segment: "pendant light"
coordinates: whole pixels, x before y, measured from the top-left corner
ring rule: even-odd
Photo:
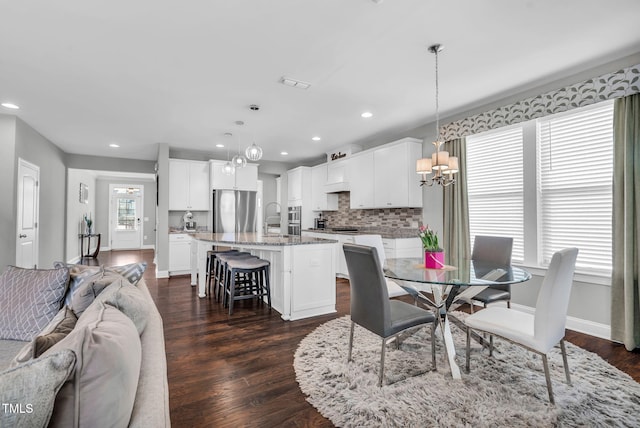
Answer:
[[[252,161],[257,161],[261,159],[262,157],[263,152],[262,148],[258,146],[257,146],[254,141],[251,146],[247,147],[245,151],[245,154],[248,159]]]
[[[439,114],[439,96],[438,67],[438,53],[443,50],[443,45],[436,44],[429,47],[429,51],[435,54],[435,75],[436,79],[435,83],[436,129],[436,138],[433,143],[435,147],[435,151],[430,158],[423,158],[418,160],[416,166],[416,172],[422,176],[420,183],[421,186],[425,185],[432,186],[436,184],[446,187],[456,182],[453,174],[458,173],[458,158],[453,156],[449,156],[449,152],[440,150],[443,142],[440,137]],[[434,177],[427,177],[430,173],[434,173]]]
[[[222,170],[223,174],[230,176],[235,174],[235,168],[234,164],[230,161],[229,160],[229,148],[227,144],[227,162],[223,165]],[[227,137],[231,137],[233,135],[230,133],[223,134]]]
[[[247,165],[247,160],[243,154],[241,154],[240,147],[240,142],[238,137],[237,144],[237,152],[238,154],[233,157],[231,161],[235,168],[243,168]],[[234,123],[239,126],[243,126],[244,125],[244,121],[239,120]]]

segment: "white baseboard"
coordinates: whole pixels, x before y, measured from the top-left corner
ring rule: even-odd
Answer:
[[[151,244],[146,244],[148,245],[144,245],[140,248],[143,249],[151,249],[155,250],[155,245]]]
[[[567,316],[566,328],[571,330],[607,340],[611,340],[611,327],[608,325],[574,317]],[[511,307],[516,310],[531,314],[534,314],[534,308],[522,305],[512,303]]]
[[[111,251],[111,248],[108,246],[104,247],[101,247],[101,251]]]
[[[169,273],[167,270],[159,271],[161,270],[156,270],[156,278],[169,278]]]
[[[67,260],[67,264],[78,264],[81,260],[82,259],[78,256],[74,258],[68,261]]]

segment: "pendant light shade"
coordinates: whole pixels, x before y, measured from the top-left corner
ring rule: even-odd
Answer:
[[[247,162],[246,158],[243,155],[239,154],[233,157],[231,162],[235,168],[243,168],[246,166]]]
[[[261,159],[262,157],[263,151],[261,147],[257,146],[254,141],[252,145],[246,148],[245,153],[248,160],[253,161],[257,161]]]
[[[223,174],[228,175],[233,175],[235,172],[235,166],[229,161],[228,161],[223,165],[222,170]]]

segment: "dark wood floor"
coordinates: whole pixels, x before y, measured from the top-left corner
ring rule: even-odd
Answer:
[[[300,340],[320,324],[349,312],[349,289],[347,280],[337,280],[337,314],[290,322],[283,321],[275,310],[271,312],[251,301],[238,302],[230,318],[218,303],[208,298],[200,299],[188,276],[180,276],[169,279],[156,279],[152,250],[102,252],[99,257],[99,263],[107,265],[120,265],[143,260],[149,264],[144,277],[164,321],[172,426],[178,427],[333,427],[332,423],[323,417],[306,401],[297,384],[292,364],[294,352]],[[599,355],[640,382],[640,352],[628,352],[621,345],[568,330],[567,337],[569,341]]]

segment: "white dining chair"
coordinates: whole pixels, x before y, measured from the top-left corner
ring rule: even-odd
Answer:
[[[470,337],[473,330],[489,333],[491,341],[494,335],[501,337],[511,342],[541,355],[543,363],[549,398],[551,404],[555,404],[549,371],[547,355],[556,344],[560,344],[567,383],[571,386],[571,382],[564,341],[566,320],[569,300],[576,260],[578,252],[578,248],[569,248],[556,252],[553,256],[538,294],[534,315],[498,306],[491,306],[467,317],[464,321],[467,328],[466,357],[466,371],[470,372]]]

